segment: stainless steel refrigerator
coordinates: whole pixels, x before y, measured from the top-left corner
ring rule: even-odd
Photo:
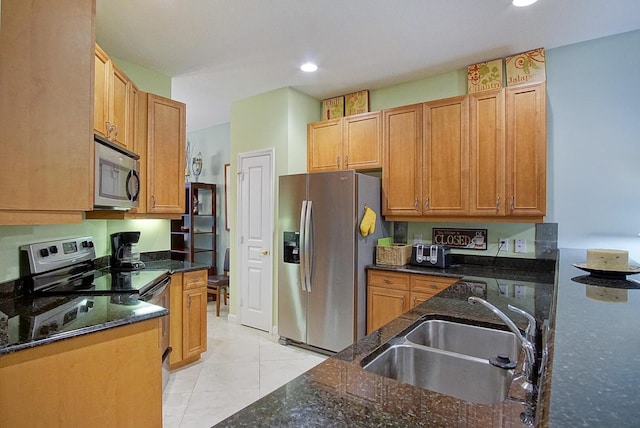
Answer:
[[[336,353],[366,335],[366,277],[365,266],[373,263],[377,238],[388,236],[388,224],[382,220],[380,205],[381,191],[379,178],[348,171],[290,175],[279,177],[279,215],[278,228],[280,244],[280,256],[278,266],[278,331],[281,343],[291,343],[308,346]],[[367,205],[377,213],[375,232],[365,237],[361,235],[359,225]]]

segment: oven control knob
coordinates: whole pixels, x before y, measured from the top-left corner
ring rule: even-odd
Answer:
[[[50,245],[49,250],[51,254],[56,254],[58,253],[58,249],[57,246],[51,246]]]
[[[39,252],[41,257],[45,257],[49,256],[49,250],[46,248],[41,248]]]

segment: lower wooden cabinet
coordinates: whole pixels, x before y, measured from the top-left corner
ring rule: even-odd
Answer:
[[[369,270],[367,276],[367,335],[406,312],[432,297],[458,280],[457,278],[453,278],[420,274],[413,274],[379,270]]]
[[[0,427],[162,427],[162,383],[160,329],[161,318],[154,318],[136,323],[120,326],[35,347],[0,356]]]
[[[174,369],[198,360],[201,354],[207,350],[207,270],[202,270],[172,274],[170,305],[170,345],[172,349],[170,357],[170,368]]]

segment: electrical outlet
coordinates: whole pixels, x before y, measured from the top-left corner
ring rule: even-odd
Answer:
[[[502,238],[500,238],[499,241],[499,251],[509,251],[508,239]]]
[[[515,252],[518,253],[526,253],[526,240],[524,239],[516,239],[515,242]]]

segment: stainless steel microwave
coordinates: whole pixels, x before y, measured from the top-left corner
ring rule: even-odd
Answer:
[[[125,210],[138,207],[140,186],[138,155],[116,145],[110,141],[98,135],[95,135],[95,190],[94,207],[104,209],[120,209]]]

